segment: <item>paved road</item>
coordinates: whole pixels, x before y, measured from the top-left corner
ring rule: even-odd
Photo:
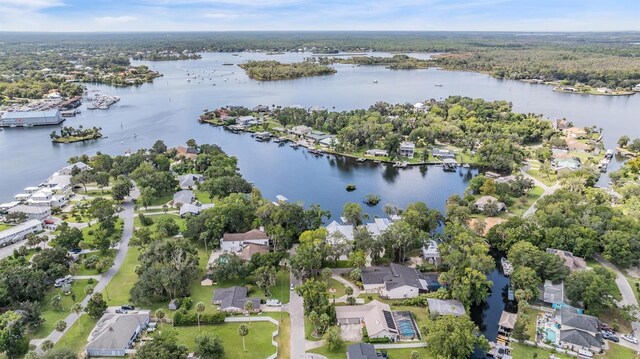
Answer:
[[[94,289],[95,292],[101,292],[108,284],[120,268],[126,256],[128,249],[128,245],[133,233],[134,215],[134,208],[132,199],[138,197],[140,191],[135,186],[131,194],[122,205],[123,210],[118,214],[124,221],[123,231],[119,246],[114,260],[114,264],[106,273],[102,274],[101,278],[96,285]],[[42,353],[40,346],[44,340],[49,340],[55,343],[66,333],[78,319],[79,315],[71,313],[64,319],[67,324],[66,330],[62,332],[53,331],[44,339],[33,339],[30,343],[37,346],[36,351]],[[88,302],[90,297],[86,296],[81,303],[84,308]]]
[[[290,339],[291,359],[305,359],[305,339],[304,316],[303,299],[292,290],[289,305],[289,310],[291,325],[291,335]],[[291,283],[295,285],[300,284],[300,281],[291,273]]]
[[[523,217],[528,217],[534,214],[536,210],[536,204],[539,199],[545,196],[552,194],[560,188],[560,184],[557,183],[550,187],[530,175],[526,173],[527,167],[521,169],[521,173],[524,177],[529,179],[533,181],[535,185],[541,187],[544,191],[540,197],[523,213]]]
[[[352,297],[356,298],[360,295],[360,290],[357,286],[345,279],[339,275],[334,274],[332,277],[335,280],[353,289],[353,293]],[[344,303],[346,303],[346,298],[348,297],[346,294],[340,297],[336,298],[335,297],[335,302]]]

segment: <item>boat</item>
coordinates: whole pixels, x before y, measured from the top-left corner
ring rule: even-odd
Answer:
[[[362,157],[358,158],[355,160],[358,162],[365,162],[366,160],[366,158]]]
[[[278,145],[280,147],[285,146],[285,143],[283,142],[279,142]]]
[[[293,141],[290,145],[290,147],[295,148],[293,149],[297,149],[300,145],[294,142]]]
[[[501,265],[503,270],[503,274],[508,277],[509,276],[510,276],[513,271],[513,266],[508,260],[506,257],[502,257],[501,260]]]
[[[614,151],[612,149],[608,149],[606,152],[605,157],[608,158],[612,158],[614,154]]]
[[[378,83],[378,80],[374,80],[373,83],[376,84]]]
[[[435,84],[436,87],[443,87],[443,85],[441,84]]]
[[[466,163],[461,166],[464,168],[470,168],[470,165],[467,163]]]

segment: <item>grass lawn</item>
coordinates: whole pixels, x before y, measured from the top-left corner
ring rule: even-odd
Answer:
[[[136,247],[129,247],[126,257],[120,269],[109,283],[103,292],[103,296],[109,305],[122,305],[130,302],[129,299],[129,291],[133,285],[137,280],[137,274],[135,273],[135,269],[138,263],[137,259],[141,251]]]
[[[427,348],[407,348],[405,349],[390,349],[384,350],[387,352],[389,359],[409,359],[412,351],[418,351],[420,359],[437,359],[429,352]],[[347,347],[354,343],[347,342],[340,350],[334,351],[330,351],[326,346],[309,351],[309,352],[323,355],[329,359],[344,359],[346,356]],[[383,350],[377,350],[382,352]],[[513,358],[519,358],[518,356]]]
[[[149,205],[150,206],[161,206],[168,203],[168,202],[173,200],[173,197],[174,193],[170,193],[157,198],[153,199]]]
[[[623,346],[609,342],[610,349],[602,356],[595,355],[595,358],[618,359],[633,359],[640,358],[633,350]]]
[[[290,337],[291,333],[290,322],[290,318],[288,313],[284,312],[282,315],[282,319],[280,322],[279,334],[276,338],[278,345],[278,358],[286,359],[290,358]],[[267,313],[272,317],[278,320],[280,320],[280,313]]]
[[[529,315],[529,322],[526,331],[529,336],[528,340],[534,340],[535,338],[536,326],[537,316],[544,312],[531,308],[526,308],[525,307],[524,312]],[[520,315],[518,320],[520,320],[521,316]]]
[[[515,199],[513,204],[508,208],[509,212],[514,215],[520,216],[543,194],[544,190],[543,188],[536,186],[528,192],[525,197]]]
[[[305,338],[306,340],[317,341],[323,339],[321,338],[317,338],[312,335],[312,334],[314,330],[312,322],[306,317],[305,318]]]
[[[105,191],[97,190],[88,190],[86,194],[83,190],[78,193],[80,194],[95,197],[111,197],[111,190],[107,189],[103,190]]]
[[[98,228],[99,224],[94,222],[92,225],[82,229],[84,248],[94,248],[95,232]],[[122,236],[123,226],[123,220],[119,218],[115,223],[115,229],[114,233],[110,236],[111,242],[114,243],[120,240]]]
[[[80,354],[86,345],[88,336],[95,326],[97,320],[92,318],[89,315],[85,314],[81,316],[55,346],[56,348],[61,347],[65,347],[71,349],[76,353]]]
[[[345,295],[345,285],[342,283],[332,278],[329,278],[328,283],[327,290],[329,293],[330,297],[335,296],[335,298],[338,298],[344,295]],[[330,291],[330,289],[335,289],[335,292]]]
[[[0,231],[3,231],[12,227],[12,226],[5,224],[0,224]]]
[[[252,322],[250,323],[245,323],[249,328],[249,334],[245,337],[245,341],[247,352],[243,350],[242,338],[238,335],[237,330],[241,323],[227,323],[219,325],[203,325],[200,330],[195,326],[175,327],[177,334],[178,343],[182,344],[188,347],[190,351],[195,349],[194,339],[199,333],[219,336],[223,343],[225,354],[224,358],[265,358],[274,353],[276,349],[271,343],[271,333],[276,330],[276,325],[266,322]]]
[[[548,176],[542,176],[542,175],[539,170],[535,169],[530,169],[526,171],[526,173],[532,176],[541,182],[548,186],[552,186],[556,183],[558,179],[557,175],[553,174],[551,174],[547,177]]]
[[[193,191],[196,197],[196,200],[203,204],[209,204],[214,202],[209,198],[209,193],[203,191],[197,190],[195,190]]]
[[[72,299],[72,295],[64,295],[59,288],[51,288],[46,294],[42,302],[41,311],[42,309],[42,317],[45,321],[41,327],[35,332],[29,335],[30,338],[41,338],[45,337],[54,330],[53,328],[56,321],[64,318],[70,313],[70,309],[74,302]],[[76,298],[75,302],[81,302],[84,297],[84,289],[88,284],[88,280],[77,280],[71,285],[72,291]],[[59,311],[54,310],[51,301],[53,297],[58,294],[62,296],[63,310]]]
[[[528,346],[517,343],[511,343],[512,353],[513,358],[524,359],[547,358],[552,354],[560,358],[565,359],[572,359],[576,357],[574,357],[559,353],[551,351],[551,350]]]
[[[75,275],[81,276],[86,275],[96,275],[101,274],[96,271],[96,268],[92,269],[86,268],[83,264],[83,259],[94,255],[99,257],[99,259],[107,258],[109,257],[113,259],[115,256],[116,251],[113,249],[108,249],[107,253],[103,254],[99,252],[88,253],[79,255],[79,261],[78,259],[79,269]]]
[[[161,218],[170,218],[174,220],[179,227],[180,232],[186,230],[186,219],[182,218],[178,215],[174,214],[149,215],[147,213],[146,217],[154,221],[154,223],[147,227],[155,232],[156,226],[155,222]],[[137,214],[134,218],[134,228],[139,228],[143,227],[141,223]]]
[[[350,268],[348,260],[337,260],[339,261],[331,262],[330,261],[329,268]]]

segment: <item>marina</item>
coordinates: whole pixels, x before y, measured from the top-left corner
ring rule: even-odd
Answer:
[[[120,101],[120,96],[112,96],[99,94],[95,94],[93,98],[88,96],[87,101],[91,102],[87,107],[88,110],[96,110],[94,109],[106,110],[116,103]]]

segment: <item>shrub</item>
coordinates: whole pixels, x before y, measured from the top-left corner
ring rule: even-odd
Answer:
[[[370,206],[374,206],[378,204],[381,200],[380,196],[375,194],[368,194],[365,198],[365,204],[369,205]]]
[[[193,305],[193,301],[191,298],[187,297],[183,299],[182,303],[182,307],[187,310],[189,310],[191,309]]]
[[[142,213],[139,213],[138,218],[142,226],[149,226],[153,224],[153,222],[152,218],[146,216]]]
[[[349,184],[346,186],[346,190],[350,192],[356,190],[356,185],[354,184]]]
[[[356,298],[355,298],[352,296],[348,296],[346,299],[347,304],[351,305],[355,305],[356,303]]]
[[[178,326],[197,325],[198,321],[197,314],[188,312],[183,308],[175,312],[173,319],[173,325]],[[217,312],[213,313],[202,313],[200,316],[200,324],[223,324],[226,317],[226,315],[224,312]]]
[[[100,259],[99,256],[95,255],[91,255],[86,257],[85,257],[82,262],[83,265],[88,269],[93,269],[97,266],[96,265]]]

